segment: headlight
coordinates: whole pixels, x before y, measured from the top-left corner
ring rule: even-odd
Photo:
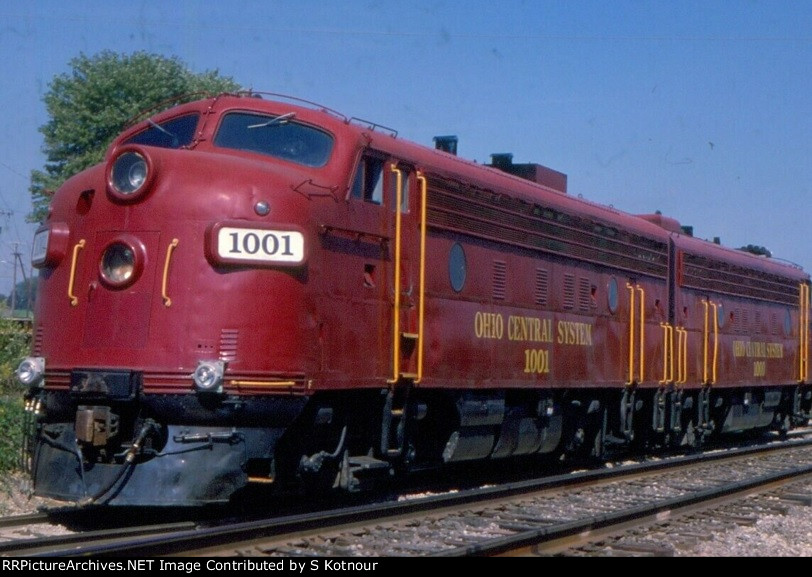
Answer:
[[[127,195],[135,194],[145,183],[148,175],[148,168],[145,160],[140,154],[133,152],[126,152],[117,158],[113,164],[111,175],[111,184],[120,194]]]
[[[130,247],[120,243],[114,243],[107,248],[102,256],[101,265],[101,275],[110,283],[116,285],[120,285],[127,282],[132,278],[135,268],[135,256],[134,252]]]
[[[206,392],[221,393],[223,390],[223,377],[225,366],[224,361],[217,360],[215,361],[199,361],[197,367],[192,376],[196,387],[199,392]]]
[[[108,189],[111,195],[119,200],[127,202],[135,200],[141,197],[149,187],[149,183],[154,177],[154,167],[147,155],[139,150],[126,150],[117,155],[108,168]]]
[[[15,373],[18,379],[23,385],[31,387],[37,386],[43,379],[45,367],[45,362],[43,357],[27,357],[22,360]]]
[[[123,235],[108,244],[103,250],[99,264],[99,271],[102,282],[111,289],[122,289],[134,283],[141,274],[144,264],[144,246],[136,237],[129,235]]]

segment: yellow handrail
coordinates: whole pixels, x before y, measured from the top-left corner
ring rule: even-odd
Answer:
[[[805,382],[809,377],[809,369],[808,365],[809,357],[809,343],[810,299],[810,287],[805,283],[800,283],[799,338],[799,382]]]
[[[645,380],[644,376],[645,356],[645,293],[644,288],[638,285],[636,288],[640,293],[640,331],[639,329],[640,337],[640,369],[639,382],[641,383]]]
[[[681,327],[676,327],[676,331],[678,335],[677,357],[678,375],[676,382],[676,384],[684,384],[687,380],[687,343],[688,331]]]
[[[804,381],[809,381],[809,357],[810,353],[809,349],[810,339],[809,331],[810,323],[810,286],[805,284],[806,294],[804,299],[805,317],[804,327],[802,331],[804,336]]]
[[[75,274],[79,251],[83,249],[86,243],[85,239],[81,239],[74,247],[72,257],[68,290],[68,296],[71,306],[78,306],[78,297],[73,294],[73,290],[75,279]]]
[[[645,292],[643,288],[636,284],[626,283],[630,293],[629,318],[629,379],[626,384],[632,386],[635,382],[640,383],[644,380],[645,354]],[[637,324],[635,317],[636,312],[635,297],[636,291],[640,293],[639,312],[639,338],[636,339],[635,328]],[[639,380],[635,380],[635,365],[636,353],[639,353]],[[637,351],[634,349],[637,345]]]
[[[663,329],[664,344],[663,345],[663,378],[658,382],[661,384],[666,384],[674,380],[674,327],[669,323],[662,323],[661,321],[660,325]]]
[[[711,384],[715,384],[717,380],[718,353],[719,343],[719,335],[718,312],[718,305],[712,302],[709,304],[713,307],[714,327],[714,346],[713,353],[712,376]]]
[[[799,362],[799,382],[803,382],[805,379],[804,375],[805,355],[805,348],[804,344],[805,336],[805,327],[804,323],[805,319],[805,305],[804,301],[805,293],[805,284],[801,283],[799,286]]]
[[[427,210],[427,180],[422,173],[417,172],[416,177],[421,186],[420,240],[420,261],[419,284],[418,334],[418,347],[417,376],[415,383],[421,382],[423,372],[424,338],[424,318],[425,284],[426,250]]]
[[[718,352],[719,340],[718,309],[718,304],[708,300],[704,300],[703,304],[705,308],[704,331],[703,373],[703,384],[715,384],[717,380]],[[714,340],[713,347],[713,355],[710,370],[711,373],[709,377],[709,347],[710,333],[709,318],[710,308],[713,308],[713,336]]]
[[[704,317],[703,348],[703,384],[708,383],[708,367],[709,325],[708,318],[709,306],[709,302],[704,299],[703,303],[705,311]]]
[[[175,248],[179,245],[179,239],[174,238],[168,246],[167,249],[163,271],[162,288],[162,294],[163,302],[166,307],[170,307],[172,303],[171,298],[167,295],[168,273],[171,257]]]
[[[635,340],[635,289],[634,285],[627,283],[626,285],[630,292],[630,299],[629,312],[630,316],[629,327],[629,381],[625,384],[629,385],[634,384],[634,380]]]
[[[397,382],[399,378],[400,358],[400,303],[401,281],[401,227],[402,215],[401,211],[402,195],[402,174],[395,164],[390,164],[391,171],[396,174],[395,235],[394,282],[393,345],[393,378],[388,382],[393,383]]]

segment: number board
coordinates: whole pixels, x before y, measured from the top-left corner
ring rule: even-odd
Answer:
[[[215,249],[211,254],[218,262],[227,263],[253,263],[271,265],[298,265],[303,263],[305,259],[304,235],[300,231],[277,228],[251,228],[236,226],[230,223],[219,223],[212,231],[212,238],[215,242]]]

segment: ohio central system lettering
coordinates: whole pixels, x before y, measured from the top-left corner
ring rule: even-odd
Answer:
[[[553,322],[554,319],[525,316],[511,315],[506,318],[500,313],[477,312],[474,321],[474,330],[476,338],[538,343],[555,343],[563,345],[592,346],[592,325],[587,323],[564,321]]]

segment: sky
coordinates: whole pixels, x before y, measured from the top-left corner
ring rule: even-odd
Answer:
[[[430,146],[435,135],[457,135],[459,156],[485,164],[493,153],[512,153],[514,163],[536,162],[567,174],[569,193],[634,214],[660,212],[694,228],[694,235],[737,248],[749,244],[767,247],[773,255],[812,271],[812,226],[812,2],[805,0],[499,0],[340,0],[232,0],[228,2],[120,0],[3,0],[0,11],[0,294],[10,293],[15,249],[22,254],[28,276],[34,226],[24,221],[30,210],[30,172],[45,166],[41,128],[49,119],[42,100],[55,76],[70,73],[72,58],[108,50],[125,54],[141,51],[180,58],[195,74],[215,70],[248,88],[298,97],[397,130],[400,137]]]

